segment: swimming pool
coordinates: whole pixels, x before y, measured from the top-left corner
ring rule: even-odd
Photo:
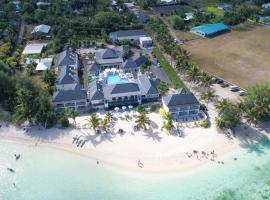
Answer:
[[[107,79],[107,84],[111,85],[114,84],[121,83],[125,83],[130,82],[129,78],[122,78],[118,75],[120,74],[108,74]]]

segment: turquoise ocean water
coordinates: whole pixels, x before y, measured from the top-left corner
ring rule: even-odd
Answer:
[[[270,145],[268,141],[235,151],[223,157],[224,165],[215,163],[210,163],[187,173],[166,174],[150,174],[129,172],[101,165],[97,165],[93,160],[65,152],[38,146],[26,145],[14,142],[0,141],[0,200],[97,200],[189,200],[260,200],[270,199]],[[13,155],[16,153],[22,153],[22,158],[16,162]],[[13,168],[17,173],[12,173],[7,170],[8,167]],[[237,156],[237,160],[233,159]]]

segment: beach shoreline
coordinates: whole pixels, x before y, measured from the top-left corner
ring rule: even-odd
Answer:
[[[2,127],[0,130],[0,140],[5,140],[13,142],[17,142],[34,146],[37,142],[37,147],[41,146],[43,147],[56,149],[88,158],[99,162],[99,165],[116,168],[121,170],[145,173],[157,173],[166,174],[183,173],[199,168],[209,162],[217,162],[224,155],[240,147],[239,144],[236,140],[232,141],[225,139],[224,135],[220,134],[218,140],[213,139],[211,143],[205,144],[208,142],[201,144],[190,138],[185,138],[179,143],[187,143],[183,146],[177,145],[178,142],[173,142],[178,138],[169,138],[172,136],[164,136],[165,140],[158,143],[149,141],[139,134],[135,136],[126,135],[122,136],[115,136],[114,141],[106,141],[99,146],[94,146],[90,144],[82,148],[78,147],[74,144],[72,144],[72,138],[80,133],[81,130],[69,128],[67,129],[54,129],[33,130],[36,131],[40,131],[40,134],[45,134],[49,132],[65,132],[65,135],[57,139],[51,140],[42,140],[26,136],[23,130],[11,126],[9,127]],[[214,161],[204,158],[197,159],[194,154],[190,159],[186,154],[187,152],[192,153],[192,149],[197,145],[201,147],[197,150],[208,152],[215,150],[217,157]],[[155,153],[151,146],[155,146],[159,148]],[[138,161],[143,163],[142,167],[138,167]],[[169,150],[166,152],[166,147]]]

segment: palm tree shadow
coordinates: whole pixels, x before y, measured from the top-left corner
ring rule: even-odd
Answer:
[[[241,126],[235,129],[235,136],[240,142],[240,146],[245,149],[250,153],[255,153],[260,156],[266,153],[265,150],[270,149],[270,140],[267,135],[258,129],[248,125],[244,126]]]
[[[163,139],[161,138],[163,137],[159,136],[159,132],[154,132],[152,128],[149,128],[146,132],[145,130],[145,134],[142,136],[144,136],[148,139],[152,139],[154,141],[159,142]]]
[[[94,134],[94,135],[86,133],[81,134],[84,136],[87,141],[85,142],[89,142],[95,147],[96,147],[100,144],[106,141],[113,142],[112,137],[114,137],[110,134],[105,134],[107,133],[101,134]]]
[[[33,126],[23,133],[27,136],[39,141],[51,141],[56,140],[64,136],[69,135],[72,130],[71,128],[67,128],[59,130],[58,128],[54,128],[46,129],[41,127],[35,126]],[[46,132],[45,132],[41,130],[46,130]],[[17,129],[20,130],[22,129]]]

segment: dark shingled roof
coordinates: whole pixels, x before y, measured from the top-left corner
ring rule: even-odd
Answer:
[[[104,59],[120,58],[119,57],[119,56],[117,52],[115,50],[111,49],[106,49],[103,54],[102,57]]]
[[[184,89],[180,89],[177,94],[170,95],[163,97],[164,103],[167,105],[165,106],[171,107],[183,105],[194,104],[199,104],[198,100],[196,98],[193,94],[189,92],[186,89],[182,88]]]
[[[135,30],[120,30],[113,33],[116,34],[117,37],[123,37],[132,36],[145,35],[145,33],[144,29],[139,29]]]
[[[123,64],[124,68],[136,68],[140,67],[144,64],[150,61],[144,56],[141,56],[133,60],[131,59],[129,59]]]
[[[100,71],[100,65],[96,63],[91,63],[93,64],[90,64],[89,68],[90,72],[95,72]]]
[[[86,90],[81,89],[81,87],[78,83],[75,88],[74,90],[60,90],[55,92],[53,96],[53,102],[61,102],[66,101],[81,100],[85,100],[87,97]]]
[[[77,65],[78,63],[76,61],[76,57],[78,56],[76,52],[72,50],[66,50],[58,54],[57,62],[57,66],[72,65]]]
[[[104,98],[103,90],[102,85],[103,84],[99,84],[97,81],[93,81],[89,84],[90,98],[91,101],[96,100],[103,100]]]
[[[74,67],[69,66],[65,66],[62,68],[61,69],[59,76],[59,80],[58,84],[74,84],[72,83],[76,82],[75,76],[77,76],[74,71],[75,70]]]
[[[141,89],[142,95],[159,94],[159,92],[153,80],[150,79],[146,76],[148,75],[142,75],[138,77],[138,80],[140,88]]]
[[[121,83],[123,84],[118,84],[114,85],[114,86],[111,91],[111,94],[126,93],[135,92],[140,91],[138,85],[139,84],[133,83]]]

